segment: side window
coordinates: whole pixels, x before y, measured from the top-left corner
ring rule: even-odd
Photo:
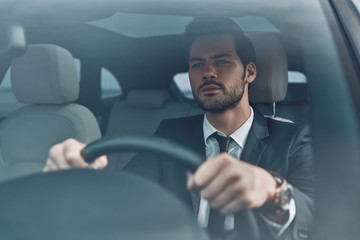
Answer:
[[[189,73],[186,72],[182,73],[178,73],[174,75],[173,79],[176,85],[185,98],[189,99],[193,99],[193,97],[191,87],[189,80],[188,74]],[[289,85],[296,84],[307,84],[307,79],[305,75],[303,73],[295,71],[289,71],[288,74],[288,79]]]
[[[297,71],[288,71],[288,83],[291,84],[307,84],[307,80],[306,76],[302,73]]]
[[[101,71],[101,89],[102,99],[104,99],[119,96],[122,94],[122,90],[120,85],[116,78],[115,77],[108,69],[104,68],[102,68]]]
[[[358,14],[360,14],[360,0],[351,0],[351,1],[355,8]]]
[[[119,96],[122,94],[122,90],[119,83],[113,74],[107,69],[103,67],[101,69],[101,98],[104,99]],[[75,58],[75,62],[78,72],[79,81],[81,78],[81,62],[79,59]]]
[[[75,58],[74,59],[78,74],[78,78],[80,81],[81,77],[80,79],[81,75],[81,61],[79,59]]]
[[[193,99],[193,96],[189,79],[188,72],[183,72],[185,73],[178,73],[175,75],[174,75],[173,79],[175,83],[175,84],[186,99]]]
[[[1,95],[9,93],[9,94],[13,95],[11,87],[10,74],[11,68],[10,66],[6,73],[0,85],[0,90],[2,94]]]

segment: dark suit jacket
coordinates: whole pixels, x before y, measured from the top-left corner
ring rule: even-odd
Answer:
[[[313,191],[314,180],[312,154],[310,140],[310,132],[309,127],[275,120],[270,118],[266,118],[259,112],[255,110],[254,121],[249,133],[247,141],[240,159],[268,170],[272,170],[277,172],[283,176],[294,188],[294,195],[296,207],[296,216],[290,227],[286,231],[281,238],[288,239],[302,239],[308,232],[312,225],[313,217]],[[139,155],[127,165],[125,169],[142,174],[160,183],[182,199],[197,213],[199,204],[199,200],[186,190],[186,183],[185,168],[177,164],[156,158],[149,162],[149,156],[146,157]],[[203,155],[205,160],[205,149],[203,133],[203,115],[165,120],[161,122],[155,134],[156,135],[172,140],[190,149]],[[253,210],[260,232],[260,239],[274,239],[267,226],[256,210]]]

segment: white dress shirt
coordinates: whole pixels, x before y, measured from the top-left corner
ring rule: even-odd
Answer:
[[[234,157],[240,159],[243,150],[254,119],[254,113],[252,108],[250,106],[251,114],[250,116],[243,125],[229,136],[234,140],[230,142],[228,153]],[[216,132],[221,135],[226,137],[226,135],[220,131],[214,128],[204,115],[203,127],[205,147],[206,147],[206,157],[208,158],[213,157],[220,153],[220,149],[217,140],[213,137],[210,136]],[[283,225],[273,222],[265,217],[262,216],[276,237],[280,236],[284,232],[294,219],[296,210],[295,206],[295,202],[292,198],[290,205],[289,220]],[[210,211],[210,207],[208,201],[201,197],[199,208],[198,217],[198,222],[200,226],[206,228],[208,224]],[[226,215],[224,225],[224,230],[230,230],[234,229],[234,215]]]

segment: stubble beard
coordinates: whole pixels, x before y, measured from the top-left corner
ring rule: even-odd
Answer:
[[[229,88],[225,88],[225,86],[219,83],[215,83],[221,88],[222,94],[219,93],[215,94],[210,94],[201,98],[199,96],[200,89],[199,88],[195,95],[194,91],[194,101],[198,104],[200,108],[207,112],[216,113],[221,113],[234,108],[238,105],[242,98],[244,94],[245,83],[244,79],[242,79]]]

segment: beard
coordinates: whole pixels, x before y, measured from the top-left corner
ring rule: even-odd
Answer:
[[[244,92],[245,82],[243,78],[241,80],[232,85],[227,88],[221,83],[210,80],[206,81],[201,85],[198,88],[196,92],[193,92],[195,102],[199,105],[200,108],[207,112],[216,113],[221,113],[233,108],[236,107],[241,100],[243,96]],[[201,88],[207,85],[211,85],[211,84],[215,85],[221,88],[222,94],[219,93],[215,94],[210,94],[203,97],[199,97]]]

